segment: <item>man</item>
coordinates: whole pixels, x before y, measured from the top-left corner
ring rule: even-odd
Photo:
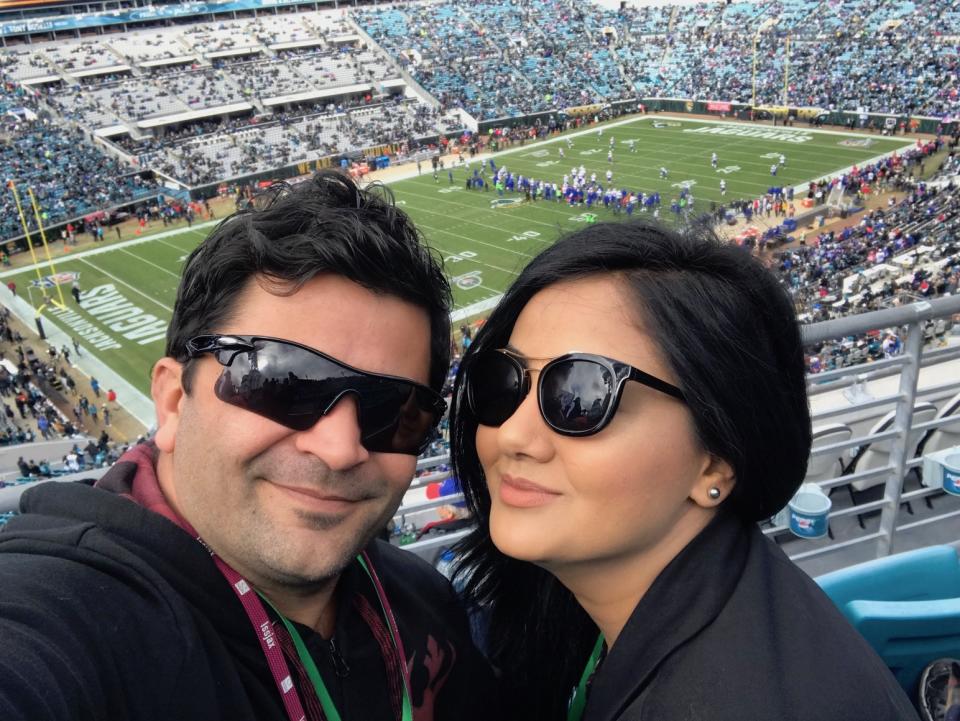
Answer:
[[[445,408],[439,395],[449,363],[449,286],[406,216],[374,191],[362,191],[346,176],[326,171],[223,222],[187,259],[167,337],[166,355],[153,367],[152,392],[158,418],[155,440],[134,446],[94,488],[64,483],[43,485],[23,495],[21,511],[0,536],[0,714],[3,720],[92,719],[207,721],[498,719],[490,672],[470,642],[468,625],[447,581],[414,555],[373,539],[393,516],[414,472],[416,457]]]

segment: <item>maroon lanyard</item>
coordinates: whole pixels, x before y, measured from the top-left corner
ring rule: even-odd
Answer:
[[[273,625],[257,593],[238,572],[233,569],[217,555],[211,552],[212,557],[218,568],[227,580],[243,607],[254,629],[283,702],[290,721],[305,721],[306,717],[301,700],[295,687],[286,661],[274,632]]]
[[[254,630],[275,682],[290,721],[306,721],[306,714],[278,640],[271,620],[256,590],[234,569],[225,562],[203,540],[192,526],[178,514],[173,514],[179,526],[195,538],[210,554],[217,567],[228,582],[241,604]],[[371,580],[385,617],[388,629],[393,637],[402,677],[403,689],[406,700],[411,698],[405,653],[396,620],[381,582],[366,551],[362,551],[358,558]]]

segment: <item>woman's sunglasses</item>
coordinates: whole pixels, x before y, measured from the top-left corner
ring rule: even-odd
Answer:
[[[684,393],[675,386],[624,363],[603,356],[584,353],[569,353],[551,360],[539,372],[537,387],[539,410],[546,424],[559,434],[570,436],[589,436],[597,433],[607,426],[616,412],[626,381],[635,381],[685,402]],[[471,358],[465,368],[465,386],[468,405],[480,424],[487,426],[500,426],[513,415],[531,389],[530,372],[523,364],[520,357],[505,349],[480,351]]]
[[[359,370],[316,350],[287,340],[256,336],[204,335],[189,340],[186,345],[189,358],[196,358],[206,353],[211,353],[224,368],[215,385],[215,395],[222,401],[257,414],[297,431],[308,430],[331,410],[345,394],[353,393],[357,400],[361,443],[368,451],[417,455],[426,448],[446,407],[445,401],[433,389],[407,379]]]

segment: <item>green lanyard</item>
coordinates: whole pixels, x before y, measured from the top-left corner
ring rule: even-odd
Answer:
[[[301,636],[295,627],[266,597],[261,595],[262,599],[274,610],[286,628],[294,644],[301,662],[314,688],[325,715],[328,721],[343,721],[327,689],[316,665]],[[399,646],[393,626],[390,622],[390,615],[386,609],[380,588],[362,556],[356,556],[359,563],[374,584],[394,647],[399,657]],[[401,721],[413,721],[412,706],[405,674],[402,683],[402,712]],[[400,657],[401,669],[406,667],[406,660]]]
[[[604,640],[602,632],[598,638],[586,665],[577,688],[568,706],[567,721],[579,721],[582,717],[585,707],[587,698],[587,686],[598,664],[602,651]]]

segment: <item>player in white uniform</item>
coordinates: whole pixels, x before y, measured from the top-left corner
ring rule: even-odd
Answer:
[[[718,157],[716,153],[717,152],[713,152],[711,156],[711,166],[715,169],[719,168],[718,167]]]
[[[720,188],[721,196],[725,196],[726,192],[726,183],[725,179],[721,179],[720,182]]]

